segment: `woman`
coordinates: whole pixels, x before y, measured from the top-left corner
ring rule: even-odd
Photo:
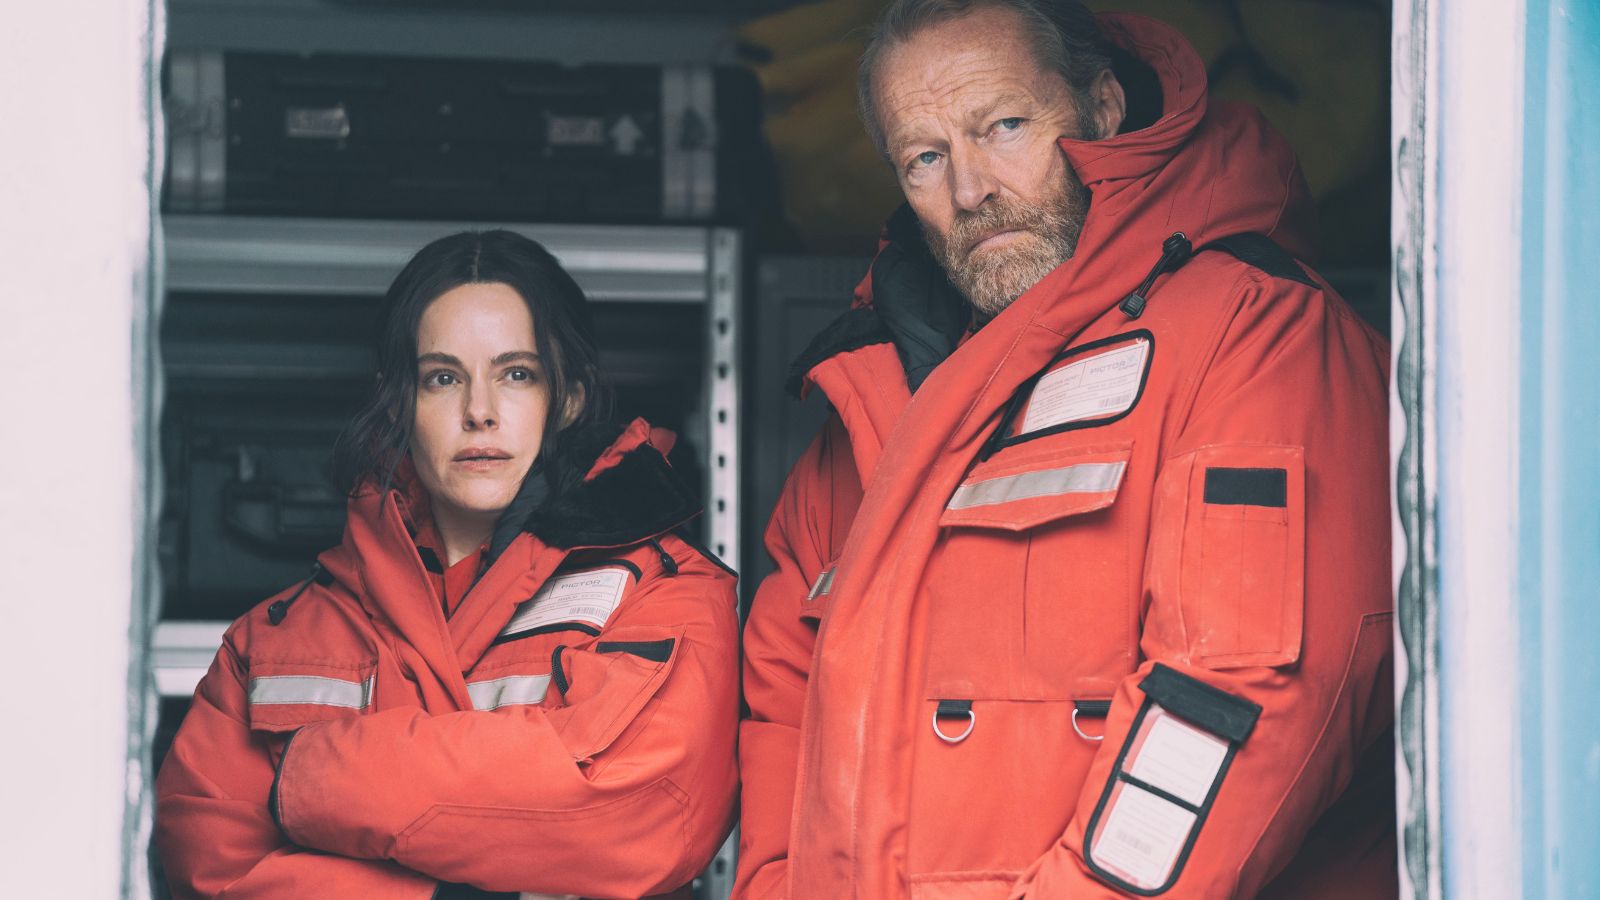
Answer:
[[[157,840],[169,881],[178,897],[472,897],[494,891],[632,898],[681,888],[707,863],[730,828],[736,782],[737,634],[733,574],[672,533],[700,508],[663,459],[671,438],[637,421],[625,428],[602,425],[592,329],[581,290],[541,246],[507,231],[448,236],[419,251],[389,289],[375,393],[341,438],[335,460],[350,501],[343,544],[321,555],[308,581],[258,606],[231,626],[158,777]]]

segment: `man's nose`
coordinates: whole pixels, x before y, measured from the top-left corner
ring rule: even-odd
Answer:
[[[960,211],[974,212],[995,196],[998,190],[998,185],[983,154],[974,150],[959,151],[953,148],[949,160],[953,204]]]

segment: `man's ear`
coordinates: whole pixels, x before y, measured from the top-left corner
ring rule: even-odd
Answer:
[[[1095,139],[1103,139],[1116,135],[1126,117],[1126,97],[1123,87],[1108,67],[1096,77],[1087,94],[1092,105],[1092,117],[1099,129]]]
[[[587,398],[584,386],[580,383],[573,383],[565,397],[564,408],[561,413],[561,428],[566,428],[576,421],[583,411],[587,403]]]

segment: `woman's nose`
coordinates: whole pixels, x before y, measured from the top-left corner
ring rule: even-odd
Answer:
[[[493,387],[475,378],[468,390],[463,425],[468,431],[483,428],[492,428],[498,425]]]

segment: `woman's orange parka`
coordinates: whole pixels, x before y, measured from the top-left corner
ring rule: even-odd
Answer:
[[[736,780],[737,624],[733,575],[671,532],[699,510],[662,456],[671,438],[637,421],[627,429],[567,438],[583,481],[551,494],[446,617],[432,555],[414,541],[427,527],[424,500],[412,480],[386,492],[367,489],[352,497],[343,545],[321,555],[317,579],[261,605],[233,623],[157,778],[156,842],[176,897],[433,897],[444,885],[597,897],[636,897],[680,888],[705,866],[731,827]]]

